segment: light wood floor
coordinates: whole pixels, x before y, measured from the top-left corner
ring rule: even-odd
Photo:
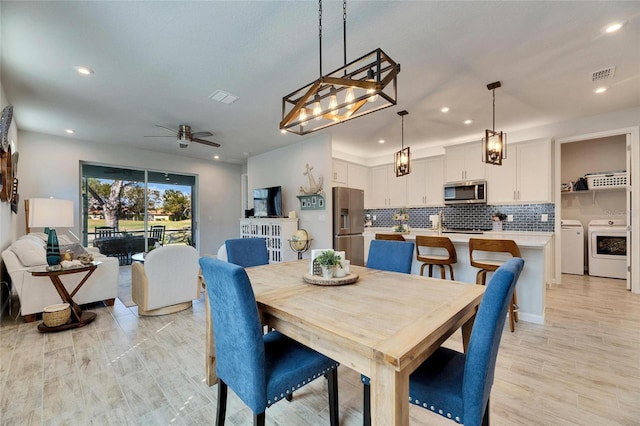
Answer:
[[[204,306],[202,298],[189,310],[163,317],[139,318],[135,307],[126,309],[117,299],[114,307],[96,307],[97,320],[82,329],[51,334],[39,334],[36,329],[37,323],[24,324],[5,315],[0,324],[0,425],[70,424],[194,425],[212,424],[215,414],[217,387],[208,388],[204,382]],[[640,425],[640,296],[627,292],[624,281],[564,275],[562,284],[548,289],[547,296],[546,325],[542,326],[519,322],[514,334],[505,329],[497,364],[491,400],[491,421],[495,425]],[[267,410],[267,425],[327,425],[326,380],[320,379],[296,393],[292,403],[280,402]],[[362,390],[358,374],[340,366],[339,379],[341,424],[362,425]],[[251,412],[230,391],[227,420],[231,426],[251,424]],[[410,423],[418,425],[449,425],[454,423],[412,405]],[[460,350],[461,340],[458,332],[446,345]]]

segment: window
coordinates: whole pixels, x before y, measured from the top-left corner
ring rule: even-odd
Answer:
[[[185,244],[194,245],[194,226],[195,220],[192,207],[195,203],[195,192],[196,176],[161,171],[141,170],[85,163],[81,163],[82,193],[82,239],[84,244],[92,244],[96,238],[96,227],[110,227],[118,238],[127,237],[137,237],[145,241],[144,249],[148,252],[149,232],[154,225],[164,226],[164,232],[161,237],[160,244]]]

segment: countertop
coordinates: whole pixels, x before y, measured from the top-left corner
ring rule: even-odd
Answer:
[[[532,248],[544,248],[552,239],[555,233],[551,232],[506,231],[486,231],[481,234],[447,233],[441,234],[450,238],[453,243],[467,244],[470,238],[493,239],[511,239],[515,241],[518,246]],[[415,240],[416,235],[438,235],[438,231],[427,228],[412,228],[409,234],[402,234],[406,240]],[[390,228],[370,227],[372,228],[365,228],[364,235],[373,237],[375,233],[394,233]]]

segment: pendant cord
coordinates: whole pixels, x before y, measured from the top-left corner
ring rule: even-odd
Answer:
[[[319,72],[320,78],[322,78],[322,25],[322,0],[319,0]]]
[[[492,131],[495,132],[495,89],[492,90],[493,94],[493,126]]]
[[[402,151],[404,148],[404,115],[402,115],[401,120],[402,124],[401,125],[401,145]]]
[[[346,38],[346,18],[347,14],[346,9],[346,0],[343,0],[343,39],[344,59],[344,64],[346,67],[347,63],[347,57]],[[346,74],[346,69],[345,71],[345,76]]]

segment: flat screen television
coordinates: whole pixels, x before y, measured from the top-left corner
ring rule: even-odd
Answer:
[[[282,217],[282,191],[281,186],[274,186],[276,187],[261,188],[253,190],[254,217]]]

